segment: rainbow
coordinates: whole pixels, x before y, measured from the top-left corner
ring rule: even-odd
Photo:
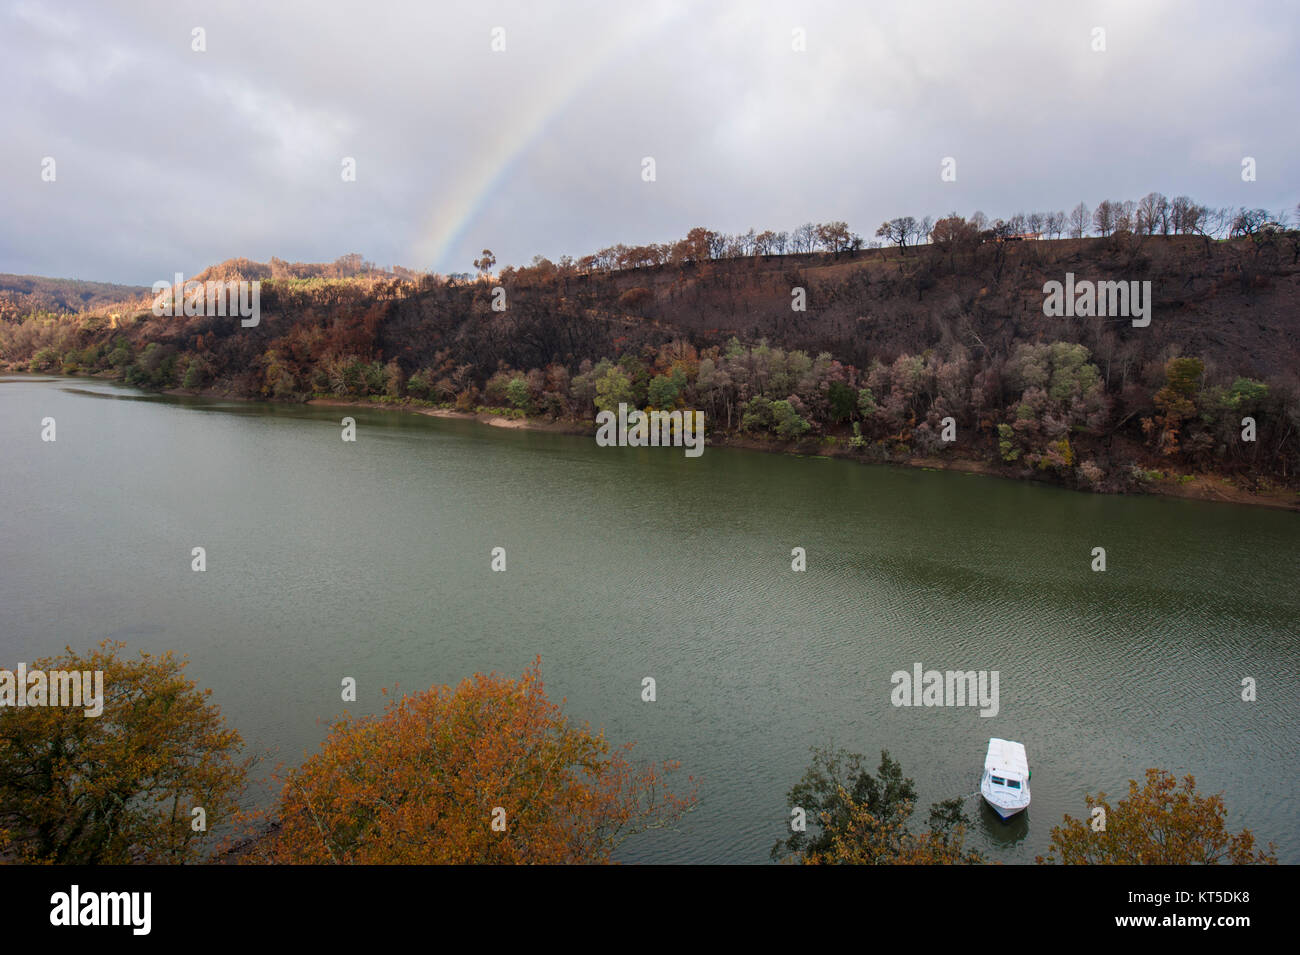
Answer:
[[[468,156],[449,186],[438,191],[423,226],[409,252],[413,267],[459,272],[445,261],[521,157],[526,155],[549,125],[567,110],[572,101],[618,59],[623,59],[633,44],[644,44],[684,14],[684,10],[659,7],[648,20],[626,22],[603,43],[592,43],[585,54],[559,60],[553,82],[536,84],[533,101],[520,114],[527,118],[523,124],[505,123],[476,155]]]

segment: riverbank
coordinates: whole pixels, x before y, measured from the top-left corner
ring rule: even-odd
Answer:
[[[1030,470],[1000,464],[987,459],[954,454],[946,456],[869,457],[846,440],[826,436],[793,441],[784,441],[732,433],[710,433],[706,445],[799,456],[836,458],[914,468],[963,472],[1059,487],[1067,485],[1039,476]],[[374,401],[351,398],[313,397],[305,401],[293,402],[236,395],[213,389],[191,390],[172,388],[160,393],[175,397],[198,397],[247,402],[262,401],[280,404],[299,403],[314,407],[351,407],[475,421],[490,427],[573,435],[593,435],[595,425],[568,420],[554,420],[523,416],[518,411],[481,407],[469,412],[409,399]],[[1206,502],[1239,504],[1300,512],[1300,490],[1284,487],[1267,487],[1256,492],[1236,484],[1229,475],[1210,473],[1181,474],[1171,471],[1147,471],[1140,485],[1120,491],[1082,491],[1086,493],[1151,494]],[[5,372],[18,378],[35,380],[59,378],[121,381],[117,376],[102,373],[90,376],[51,376],[46,373]]]
[[[956,456],[871,460],[845,441],[833,438],[830,444],[825,438],[786,442],[735,434],[715,434],[708,435],[707,446],[803,456],[836,458],[914,468],[962,472],[1060,487],[1061,483],[1044,479],[1024,471],[978,458]],[[1125,494],[1151,494],[1209,502],[1242,504],[1300,512],[1300,490],[1279,487],[1256,493],[1236,485],[1228,476],[1219,474],[1178,474],[1171,472],[1157,472],[1160,476]],[[436,417],[472,420],[493,427],[528,430],[575,435],[593,435],[594,426],[571,421],[520,417],[504,418],[495,410],[460,411],[452,409],[420,406],[410,402],[370,402],[353,399],[313,398],[305,403],[314,406],[360,407],[370,409],[412,412]]]

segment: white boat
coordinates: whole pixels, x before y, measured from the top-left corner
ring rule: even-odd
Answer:
[[[998,738],[990,738],[980,789],[983,798],[1004,821],[1027,808],[1030,802],[1030,772],[1023,744]]]

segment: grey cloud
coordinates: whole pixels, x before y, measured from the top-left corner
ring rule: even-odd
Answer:
[[[124,11],[88,4],[51,8],[26,0],[0,6],[0,79],[6,91],[6,138],[0,153],[0,270],[142,283],[234,256],[322,261],[355,250],[380,263],[465,271],[480,248],[491,247],[503,264],[587,252],[615,242],[667,241],[700,224],[733,232],[841,217],[867,236],[884,217],[981,210],[993,215],[1140,196],[1152,188],[1217,204],[1292,208],[1297,200],[1297,17],[1290,4],[957,2],[656,4],[538,3],[143,3]],[[958,182],[938,181],[943,156],[958,159]],[[1260,180],[1240,182],[1240,160],[1255,156]],[[342,157],[356,157],[358,182],[340,181]],[[39,180],[44,155],[58,161],[57,183]],[[640,160],[654,155],[659,179],[641,182]],[[1092,27],[1107,29],[1107,52],[1090,51]],[[506,28],[507,52],[488,48],[494,26]],[[207,52],[190,51],[192,28],[206,29]],[[793,28],[807,30],[807,53],[790,50]]]

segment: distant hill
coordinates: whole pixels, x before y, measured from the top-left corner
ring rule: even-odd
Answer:
[[[277,279],[393,279],[418,280],[423,273],[395,266],[390,269],[375,265],[356,253],[351,253],[328,263],[289,262],[275,257],[268,263],[260,263],[244,258],[231,259],[208,268],[191,278],[196,281],[247,281]]]
[[[150,286],[137,286],[70,279],[0,273],[0,318],[14,319],[33,313],[74,314],[121,307],[139,306],[152,301],[153,293]],[[273,278],[380,278],[418,280],[422,273],[398,267],[385,269],[365,261],[359,254],[350,254],[330,263],[291,263],[275,258],[269,263],[260,263],[244,258],[231,259],[209,267],[186,279],[202,282],[212,280],[239,281],[267,280]],[[172,275],[158,277],[170,280]]]
[[[87,281],[0,273],[0,317],[15,317],[33,312],[74,313],[102,308],[121,303],[148,300],[151,290],[146,287]]]

